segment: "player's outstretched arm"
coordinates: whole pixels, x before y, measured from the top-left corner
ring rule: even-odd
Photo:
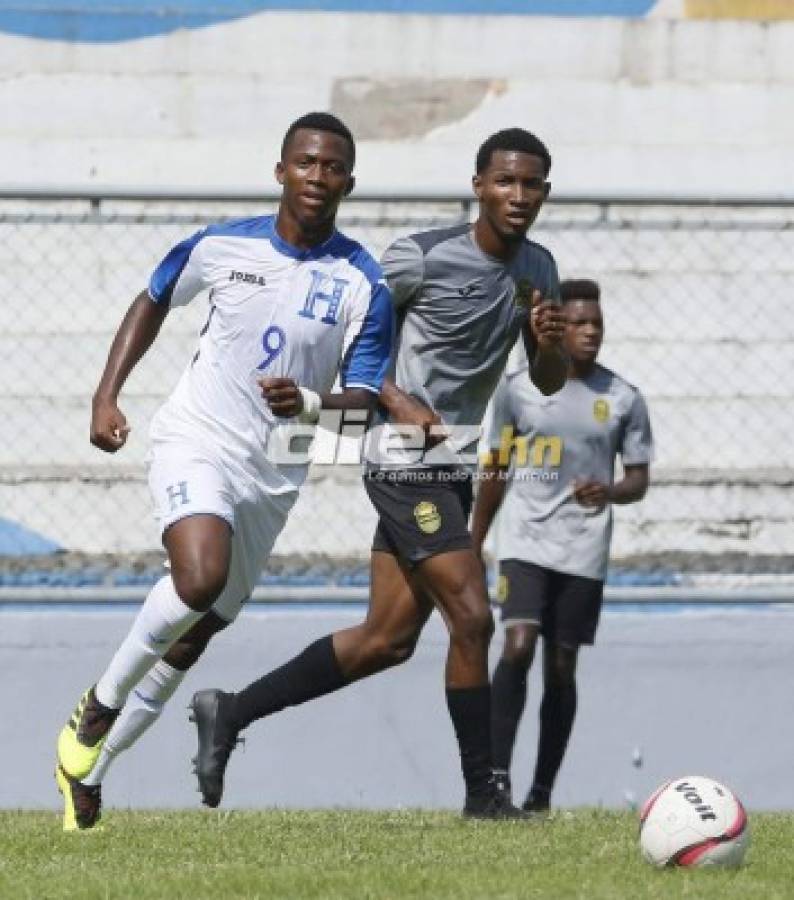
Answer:
[[[567,378],[568,358],[562,346],[562,340],[565,330],[565,317],[559,304],[542,298],[540,292],[536,290],[533,294],[528,328],[524,330],[528,358],[532,361],[530,367],[530,377],[534,385],[546,396],[555,393],[563,387]]]
[[[92,444],[107,452],[115,452],[123,446],[130,430],[125,417],[118,406],[118,396],[129,374],[154,341],[168,312],[168,304],[156,304],[146,291],[142,291],[132,302],[114,338],[102,376],[93,397],[90,439]]]
[[[481,463],[478,475],[478,488],[472,515],[471,531],[473,548],[478,557],[482,558],[482,549],[489,530],[502,503],[506,491],[508,467],[497,462],[499,449],[491,450],[490,458],[484,459]]]

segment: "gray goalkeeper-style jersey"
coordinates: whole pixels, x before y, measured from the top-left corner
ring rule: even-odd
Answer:
[[[497,388],[488,411],[486,446],[503,454],[500,461],[504,466],[510,459],[509,482],[500,513],[498,552],[500,560],[517,559],[565,573],[603,580],[606,576],[612,527],[611,504],[600,510],[583,507],[572,497],[573,481],[594,480],[607,484],[613,483],[615,458],[619,454],[624,465],[647,464],[653,459],[652,436],[647,406],[640,392],[618,375],[598,364],[585,379],[569,379],[560,392],[546,398],[530,383],[525,366],[508,372]]]
[[[414,444],[400,437],[388,423],[380,430],[379,451],[370,443],[369,459],[386,467],[414,468],[441,465],[476,467],[478,441],[485,409],[503,371],[507,356],[527,320],[532,291],[537,288],[545,299],[559,300],[559,284],[555,260],[544,247],[525,239],[508,263],[488,255],[476,244],[471,224],[425,232],[398,239],[385,252],[381,264],[393,297],[397,318],[396,359],[391,372],[398,387],[435,409],[446,427],[453,429],[452,437],[424,455]]]

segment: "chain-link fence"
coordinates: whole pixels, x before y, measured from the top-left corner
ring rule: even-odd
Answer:
[[[593,277],[601,283],[607,331],[601,361],[641,388],[649,402],[657,446],[652,487],[643,503],[617,509],[613,571],[671,580],[697,572],[702,577],[785,573],[794,544],[794,319],[790,309],[794,271],[794,204],[568,198],[548,204],[532,236],[554,252],[562,277]],[[87,574],[110,561],[129,581],[159,547],[143,470],[148,421],[195,350],[197,334],[207,314],[206,297],[170,315],[161,336],[129,380],[121,401],[133,429],[127,446],[116,456],[106,456],[88,444],[90,400],[114,333],[131,299],[146,283],[152,267],[175,242],[210,221],[274,210],[275,199],[106,196],[0,196],[0,428],[0,550],[7,580],[59,583],[51,571],[68,565]],[[270,572],[296,572],[308,580],[342,570],[352,584],[367,578],[364,564],[376,518],[351,467],[316,466],[276,550]],[[351,200],[343,209],[339,226],[378,255],[398,234],[469,220],[475,211],[469,198],[424,198]]]

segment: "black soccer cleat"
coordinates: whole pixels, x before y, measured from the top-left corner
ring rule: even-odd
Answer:
[[[230,722],[229,711],[231,695],[218,690],[211,689],[195,692],[189,707],[192,711],[190,721],[195,722],[198,734],[198,752],[193,761],[203,803],[212,808],[217,807],[222,799],[224,784],[224,776],[230,754],[242,740],[238,735],[238,729]]]
[[[67,832],[84,831],[94,828],[97,824],[101,817],[101,785],[92,786],[86,785],[67,773],[59,763],[55,770],[56,782],[64,800],[63,830]]]
[[[525,812],[537,814],[548,814],[550,810],[550,793],[532,787],[521,807]]]
[[[502,821],[513,820],[529,820],[535,818],[530,814],[514,806],[507,795],[501,791],[495,790],[484,794],[472,795],[467,796],[463,812],[465,818]]]

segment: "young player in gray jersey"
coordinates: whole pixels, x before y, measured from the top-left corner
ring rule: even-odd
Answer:
[[[397,308],[398,338],[395,371],[382,390],[383,423],[372,432],[366,487],[380,517],[372,549],[370,606],[365,622],[321,639],[292,660],[235,695],[203,690],[193,700],[199,735],[198,776],[205,803],[216,806],[221,797],[225,767],[239,731],[257,719],[337,689],[409,659],[432,608],[440,609],[451,636],[446,668],[446,696],[460,750],[466,793],[465,814],[485,818],[521,817],[498,789],[493,775],[490,741],[490,690],[486,658],[493,625],[481,564],[473,552],[467,524],[471,501],[471,471],[476,465],[476,441],[487,402],[497,383],[513,343],[523,333],[534,383],[546,394],[559,389],[565,381],[566,361],[559,347],[565,322],[557,301],[559,281],[551,254],[525,237],[549,192],[547,178],[551,162],[547,149],[537,138],[519,128],[494,134],[478,151],[473,186],[480,205],[475,225],[418,234],[396,241],[386,252],[382,265]]]
[[[561,391],[550,398],[542,396],[530,383],[521,368],[506,375],[494,396],[489,413],[487,456],[473,517],[472,538],[479,553],[497,511],[501,506],[498,593],[505,630],[505,647],[493,677],[492,731],[494,763],[500,787],[510,796],[509,772],[516,733],[526,700],[528,672],[533,660],[538,633],[544,636],[544,692],[540,710],[539,742],[533,783],[522,808],[528,811],[548,810],[551,792],[567,746],[576,710],[575,670],[579,645],[593,643],[600,612],[612,530],[612,505],[637,502],[648,488],[652,443],[647,407],[639,391],[596,361],[604,332],[598,284],[588,280],[564,281],[560,287],[567,321],[564,344],[570,358],[569,380]],[[624,471],[623,479],[614,482],[614,462],[619,453]]]

